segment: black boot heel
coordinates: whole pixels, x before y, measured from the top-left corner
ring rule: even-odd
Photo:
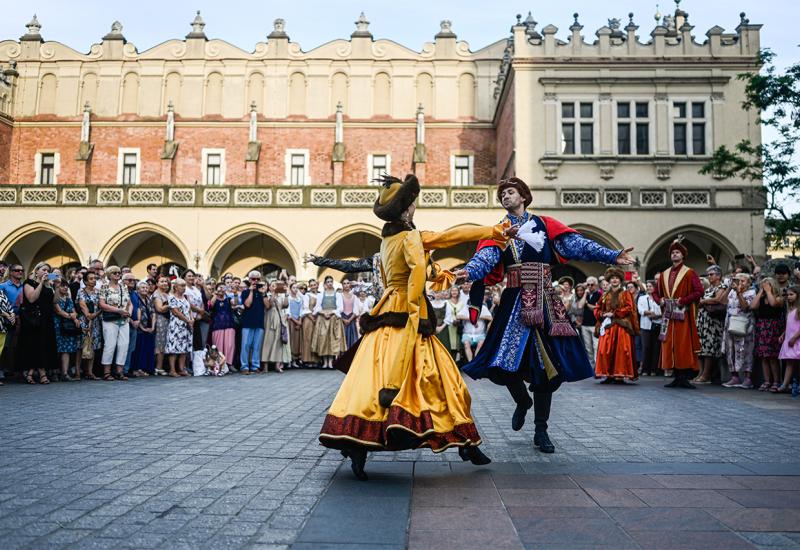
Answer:
[[[491,463],[491,459],[487,456],[476,446],[469,446],[465,447],[459,447],[458,451],[460,458],[464,461],[469,461],[475,465],[487,465]]]

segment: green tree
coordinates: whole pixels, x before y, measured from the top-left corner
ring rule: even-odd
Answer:
[[[775,136],[771,141],[757,145],[748,140],[742,140],[731,149],[724,145],[715,150],[709,162],[699,171],[703,174],[711,174],[720,179],[740,178],[762,184],[766,201],[766,221],[770,243],[779,246],[788,238],[794,254],[800,246],[800,210],[797,205],[800,194],[800,176],[796,162],[797,146],[800,139],[800,63],[793,64],[781,74],[772,63],[775,53],[764,49],[760,54],[761,72],[741,73],[738,78],[746,83],[745,100],[742,105],[746,111],[756,110],[759,115],[758,122],[765,128],[770,128]]]

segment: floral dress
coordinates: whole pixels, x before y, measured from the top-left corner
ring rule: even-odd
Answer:
[[[169,296],[156,291],[151,298],[152,313],[155,317],[155,331],[154,335],[155,339],[155,353],[164,353],[167,343],[167,338],[169,327],[170,312],[160,313],[156,310],[155,300],[158,298],[165,304],[169,304]]]
[[[92,339],[92,349],[97,350],[102,349],[102,330],[100,317],[95,318],[94,320],[90,321],[84,316],[82,311],[79,307],[79,317],[82,328],[85,334],[90,331]],[[90,314],[99,311],[99,305],[100,293],[96,288],[93,294],[89,294],[85,288],[79,290],[77,297],[78,302],[84,301],[88,307]]]
[[[191,353],[193,349],[192,338],[192,331],[187,323],[174,315],[170,316],[165,353],[170,354],[180,354]],[[179,309],[184,317],[190,318],[191,312],[191,307],[189,301],[185,298],[177,298],[176,296],[170,295],[168,304],[171,309]]]
[[[722,356],[722,347],[724,327],[724,319],[716,319],[712,317],[704,307],[700,307],[697,320],[698,333],[701,345],[699,356],[704,357],[718,358]],[[710,287],[705,291],[703,299],[711,299],[715,298],[720,289],[725,287],[721,285]]]
[[[65,334],[62,330],[63,323],[73,323],[72,319],[67,319],[55,313],[54,318],[57,353],[75,353],[80,349],[82,341],[82,334],[71,335]],[[57,303],[61,310],[68,314],[75,311],[75,305],[70,296],[58,298]]]

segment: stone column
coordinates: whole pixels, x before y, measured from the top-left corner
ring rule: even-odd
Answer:
[[[416,114],[416,136],[415,145],[412,158],[413,167],[413,171],[420,183],[425,182],[426,172],[426,159],[427,155],[425,143],[425,130],[424,113],[423,104],[419,103]]]
[[[341,185],[343,182],[343,167],[345,159],[345,148],[343,132],[343,107],[340,100],[336,107],[334,136],[334,145],[332,154],[333,176],[333,185]]]
[[[249,138],[246,159],[246,182],[256,185],[258,181],[258,162],[260,155],[261,144],[258,140],[257,111],[256,101],[252,101],[250,107]]]

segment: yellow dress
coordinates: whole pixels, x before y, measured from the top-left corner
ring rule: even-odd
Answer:
[[[372,451],[429,447],[437,453],[451,446],[478,445],[481,440],[470,413],[471,397],[458,369],[447,349],[431,334],[420,334],[420,325],[428,326],[429,313],[424,295],[429,250],[445,248],[466,242],[493,239],[504,246],[503,225],[452,230],[440,233],[415,230],[405,231],[383,238],[381,246],[381,261],[386,290],[369,315],[379,327],[364,335],[354,356],[349,370],[330,408],[321,431],[320,440],[324,446],[338,449],[361,444]],[[388,408],[381,405],[378,394],[387,389],[397,392]]]

